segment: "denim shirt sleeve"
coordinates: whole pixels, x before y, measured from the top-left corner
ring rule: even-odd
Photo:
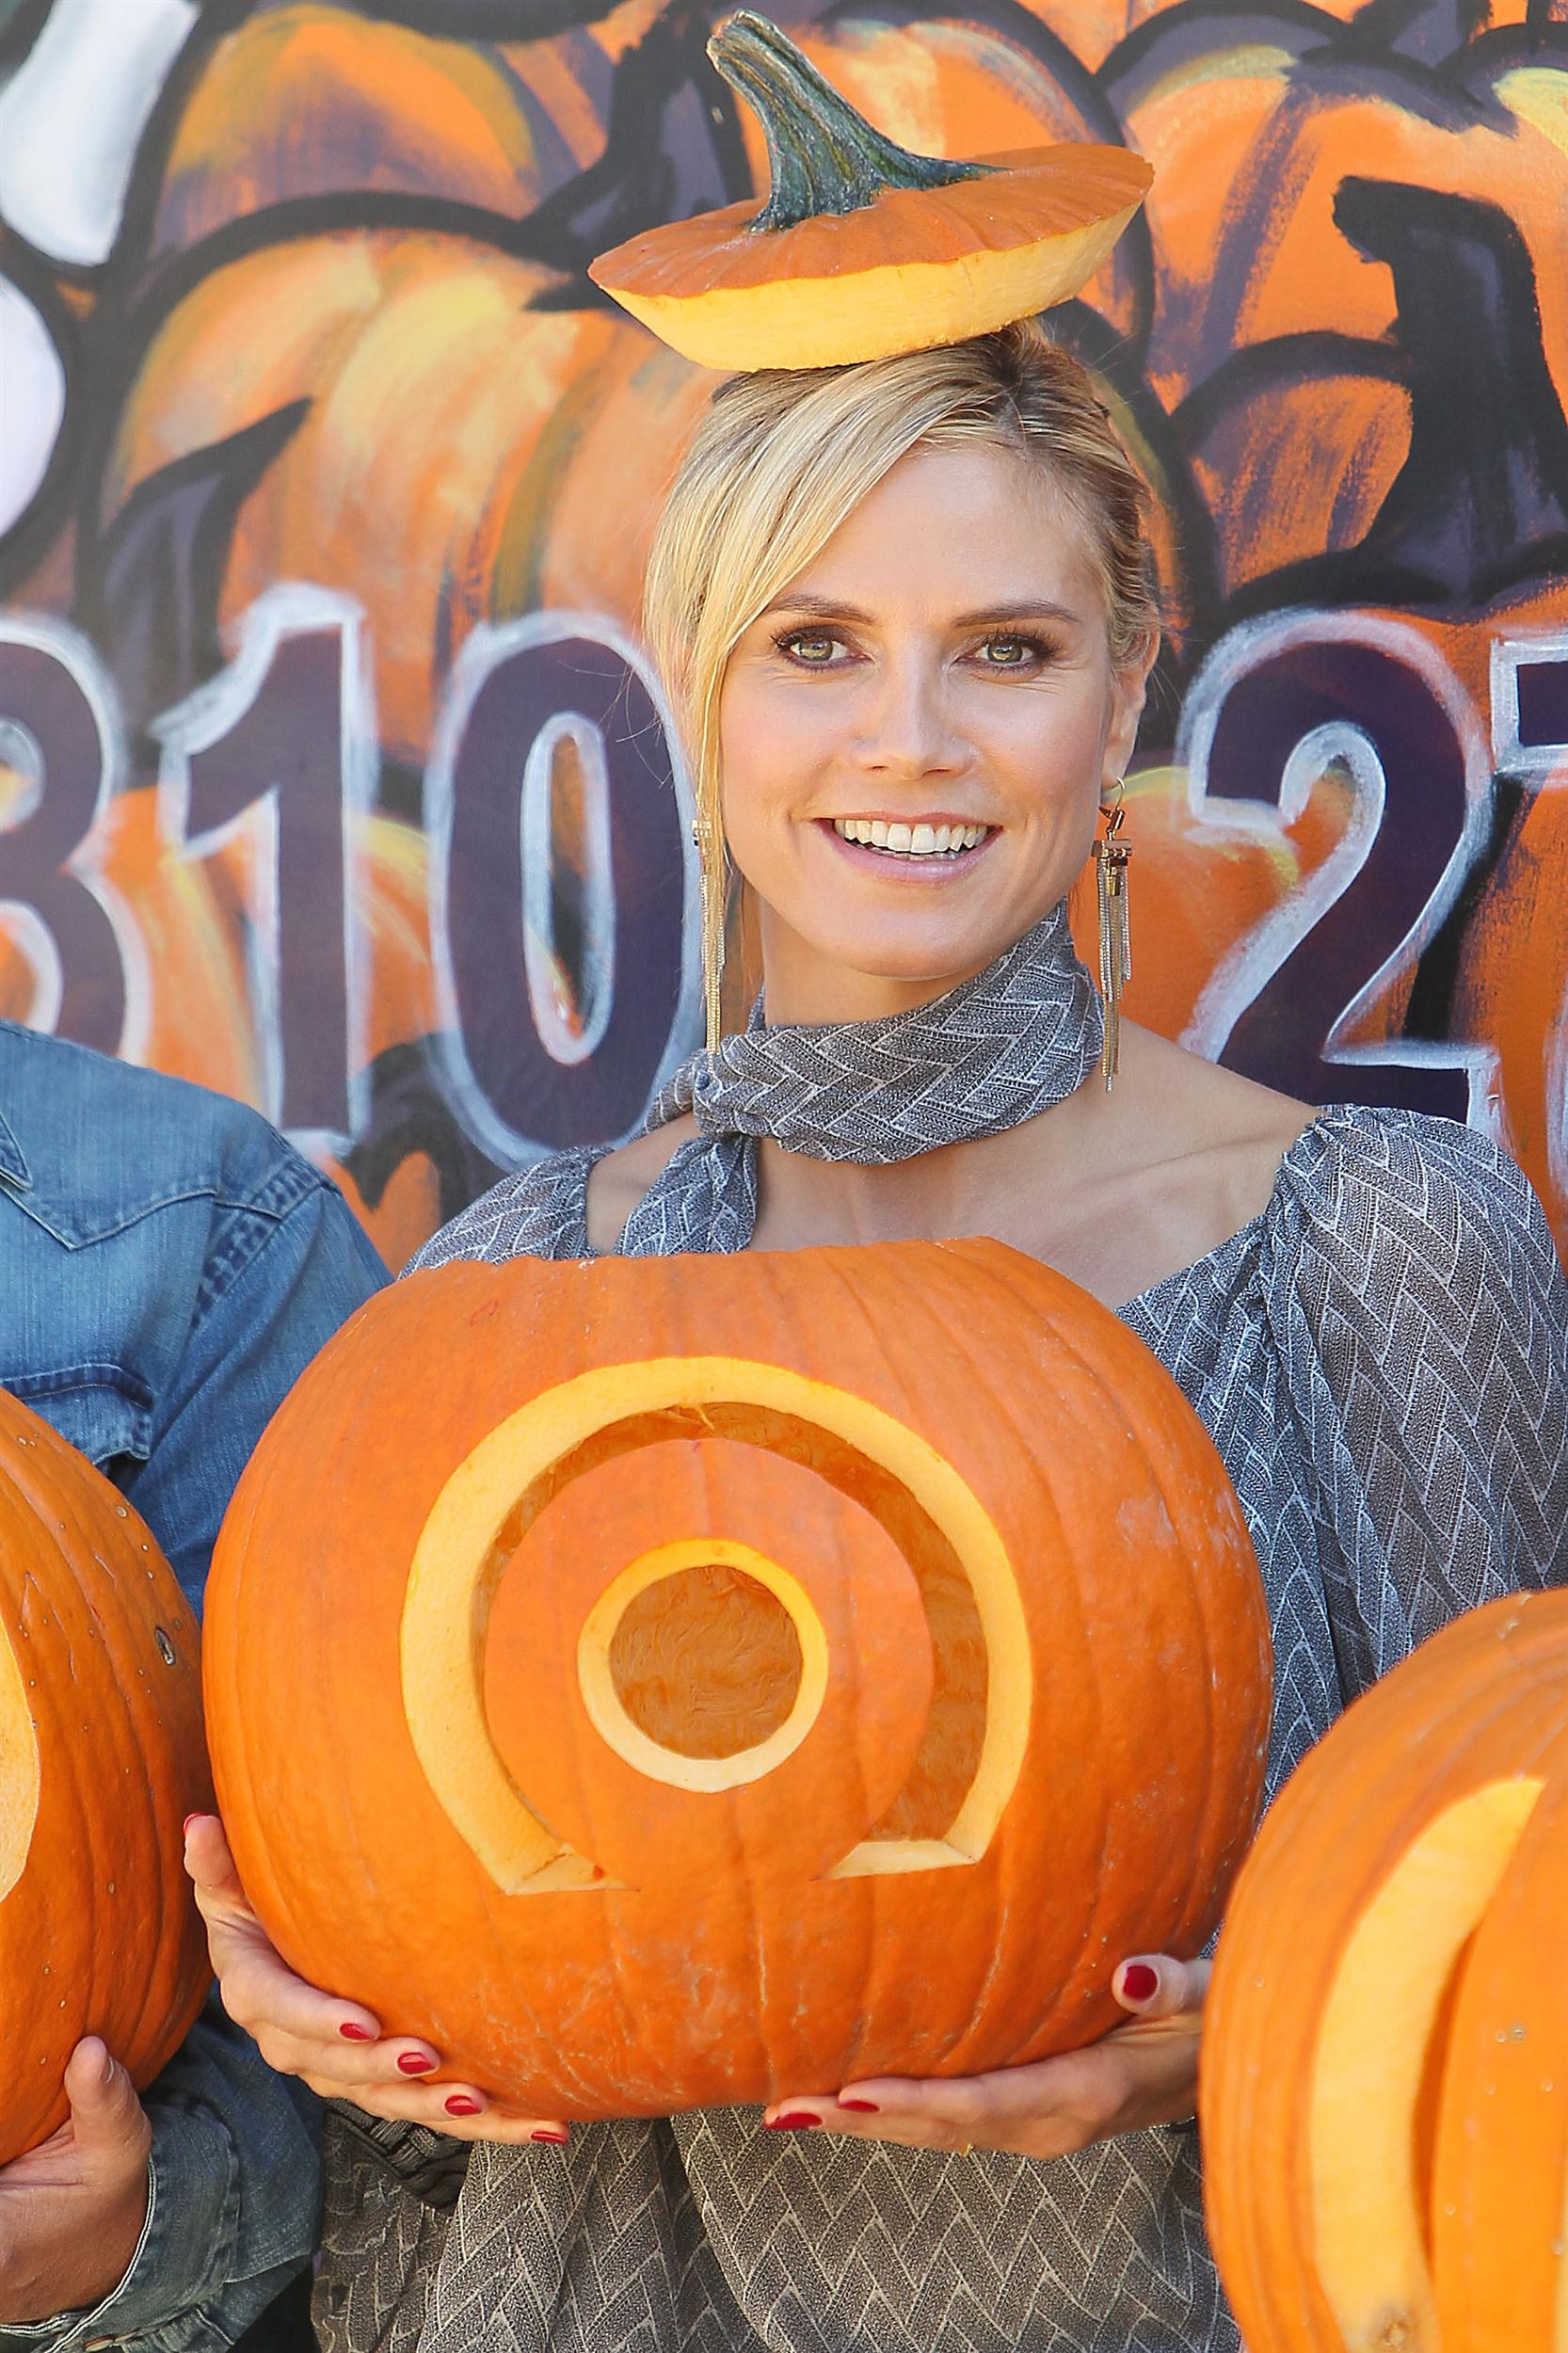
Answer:
[[[232,1214],[205,1268],[201,1301],[173,1379],[156,1402],[148,1459],[119,1480],[122,1491],[156,1533],[181,1583],[199,1609],[222,1512],[264,1427],[303,1368],[345,1320],[385,1279],[385,1271],[359,1223],[335,1190],[315,1187],[276,1222]]]
[[[257,1122],[246,1132],[251,1181],[212,1203],[204,1237],[183,1290],[154,1288],[156,1326],[167,1341],[170,1317],[182,1321],[163,1379],[149,1385],[147,1445],[104,1465],[149,1522],[191,1599],[199,1606],[218,1526],[233,1486],[265,1423],[311,1356],[386,1277],[379,1259],[340,1196]],[[121,2281],[97,2307],[0,2329],[0,2349],[38,2348],[40,2353],[114,2344],[147,2353],[224,2353],[310,2260],[320,2222],[319,2105],[303,2086],[275,2075],[213,1997],[180,2051],[142,2096],[152,2127],[149,2210],[140,2243]],[[178,1255],[173,1233],[159,1242],[156,1213],[143,1220],[141,1248],[166,1271]],[[84,1274],[99,1253],[90,1241],[71,1254]],[[115,1281],[147,1306],[142,1284],[120,1273]],[[47,1415],[55,1401],[44,1385],[27,1400]]]

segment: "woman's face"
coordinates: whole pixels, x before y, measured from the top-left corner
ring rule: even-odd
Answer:
[[[920,1001],[984,968],[1062,898],[1089,857],[1099,797],[1130,758],[1146,665],[1118,673],[1111,663],[1103,596],[1084,527],[1038,471],[1006,450],[982,444],[918,449],[898,463],[740,640],[727,671],[719,710],[724,815],[733,858],[759,896],[772,1020],[855,1018]]]

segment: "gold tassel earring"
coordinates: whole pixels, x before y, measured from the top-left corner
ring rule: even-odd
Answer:
[[[722,1034],[721,1002],[728,897],[725,852],[722,832],[705,820],[705,811],[692,826],[692,837],[698,855],[700,885],[701,956],[705,1037],[708,1052],[715,1051]]]
[[[1110,1092],[1119,1069],[1120,1000],[1131,970],[1128,891],[1128,872],[1131,854],[1130,845],[1121,839],[1125,820],[1123,781],[1116,780],[1114,804],[1108,810],[1105,836],[1094,843],[1096,876],[1100,990],[1104,1005],[1104,1037],[1101,1064],[1106,1093]]]

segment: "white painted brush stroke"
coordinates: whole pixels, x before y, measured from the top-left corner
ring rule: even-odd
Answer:
[[[63,419],[66,389],[63,363],[49,328],[34,304],[12,283],[0,278],[0,536],[9,530],[31,504],[46,472]]]
[[[136,147],[167,75],[200,13],[194,0],[58,0],[28,56],[0,94],[0,216],[35,248],[59,263],[93,266],[108,258],[118,233]]]

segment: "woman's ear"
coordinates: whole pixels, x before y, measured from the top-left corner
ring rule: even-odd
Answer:
[[[1131,760],[1139,724],[1146,698],[1147,683],[1159,648],[1159,632],[1151,629],[1146,632],[1125,662],[1113,667],[1112,715],[1105,747],[1106,783],[1124,776]]]

